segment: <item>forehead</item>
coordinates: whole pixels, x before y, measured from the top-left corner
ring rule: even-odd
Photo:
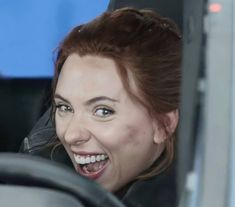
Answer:
[[[107,77],[111,78],[112,77],[119,78],[117,73],[116,66],[113,60],[108,58],[103,58],[103,57],[87,55],[82,57],[77,54],[73,54],[69,55],[64,64],[62,68],[62,70],[59,77],[63,77],[63,79],[70,77],[82,78],[81,79],[81,80],[89,78],[90,79],[99,79],[100,81],[104,81],[108,78]],[[95,75],[90,75],[93,74]]]
[[[82,57],[76,54],[71,54],[66,60],[62,68],[57,84],[56,91],[65,95],[71,94],[72,90],[81,93],[77,95],[88,95],[93,96],[104,95],[104,93],[109,94],[116,95],[124,90],[123,84],[118,72],[115,62],[109,58],[105,58],[97,56],[91,56],[87,55]]]

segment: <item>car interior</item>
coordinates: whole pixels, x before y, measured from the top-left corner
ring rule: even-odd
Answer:
[[[59,163],[55,163],[52,165],[50,161],[37,157],[31,157],[24,155],[18,153],[23,140],[30,132],[39,119],[46,111],[50,107],[51,87],[52,79],[39,77],[37,78],[8,78],[0,77],[0,95],[1,99],[0,112],[1,116],[0,129],[0,206],[15,206],[22,207],[30,206],[41,207],[46,206],[87,207],[117,207],[125,206],[116,197],[109,193],[93,182],[89,180],[79,176],[65,166]],[[185,1],[179,0],[175,1],[165,0],[150,1],[132,0],[123,1],[115,0],[110,0],[107,10],[112,10],[123,7],[128,6],[139,8],[150,8],[158,12],[163,15],[173,19],[178,25],[184,35],[183,70],[181,121],[178,132],[179,137],[177,147],[178,150],[177,159],[169,174],[169,185],[176,185],[178,194],[177,201],[182,204],[181,198],[185,191],[186,175],[189,169],[193,168],[193,162],[195,149],[194,145],[195,141],[195,132],[199,126],[197,125],[200,114],[200,103],[197,102],[198,94],[195,90],[196,85],[199,77],[204,75],[201,70],[203,43],[202,22],[204,1]],[[167,198],[166,203],[162,206],[167,206]],[[194,56],[193,63],[191,57]],[[193,23],[192,19],[196,19]]]

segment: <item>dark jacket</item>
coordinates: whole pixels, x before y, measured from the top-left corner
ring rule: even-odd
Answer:
[[[176,196],[175,173],[173,167],[163,173],[150,179],[142,181],[137,181],[128,186],[129,187],[122,191],[125,193],[118,193],[118,197],[129,207],[176,207]],[[54,149],[54,143],[56,139],[55,129],[49,115],[51,114],[50,108],[40,119],[35,126],[31,131],[28,136],[24,138],[23,142],[20,148],[20,152],[43,157],[49,159],[62,163],[74,169],[71,161],[62,145]],[[51,151],[54,150],[53,157]]]

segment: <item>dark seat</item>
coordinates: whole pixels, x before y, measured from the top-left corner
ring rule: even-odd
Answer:
[[[36,122],[46,109],[50,103],[51,85],[51,79],[47,78],[42,78],[38,79],[0,79],[0,95],[1,99],[0,104],[0,112],[1,116],[0,123],[0,152],[17,152],[21,143],[23,139],[29,132],[32,128]]]

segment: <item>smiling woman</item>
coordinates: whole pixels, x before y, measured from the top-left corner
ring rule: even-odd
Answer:
[[[116,194],[130,205],[139,206],[156,206],[157,202],[156,198],[158,193],[152,185],[150,190],[147,184],[144,188],[144,183],[152,182],[163,174],[174,158],[174,136],[179,117],[178,109],[179,105],[181,50],[181,37],[175,24],[168,19],[162,17],[150,10],[137,10],[129,8],[125,8],[111,12],[107,12],[88,23],[74,28],[71,32],[59,46],[55,67],[53,103],[53,119],[55,126],[57,140],[63,145],[72,162],[74,169],[80,174],[94,180],[106,189]],[[152,198],[142,199],[140,193],[136,196],[131,196],[135,191],[150,194]],[[170,200],[171,206],[176,206],[174,197],[169,190],[166,198]]]
[[[58,137],[65,147],[73,163],[76,170],[83,175],[95,180],[108,190],[115,192],[150,167],[163,151],[164,147],[164,138],[159,130],[156,120],[152,117],[144,106],[131,98],[126,91],[118,74],[115,63],[112,59],[103,57],[86,55],[81,57],[73,52],[66,60],[63,66],[56,86],[55,95],[55,116],[56,130]],[[135,84],[133,78],[128,82],[134,86]],[[78,90],[70,90],[75,88]]]

